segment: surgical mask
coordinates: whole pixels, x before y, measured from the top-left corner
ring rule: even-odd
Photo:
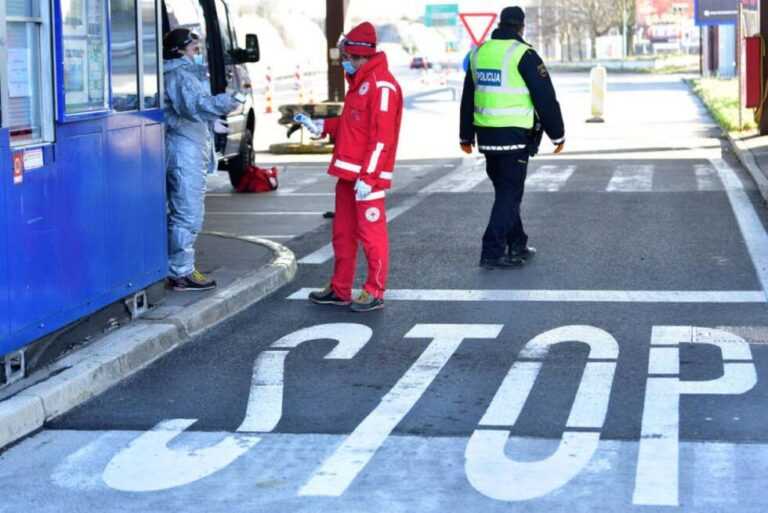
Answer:
[[[193,62],[198,65],[204,65],[204,60],[202,54],[198,53],[196,53],[193,58]]]
[[[346,73],[350,75],[354,75],[357,70],[354,66],[351,61],[345,60],[346,61],[342,61],[342,65]]]

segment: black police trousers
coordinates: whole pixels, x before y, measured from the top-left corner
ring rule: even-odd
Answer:
[[[520,208],[524,190],[524,184],[527,174],[528,154],[517,153],[486,154],[486,171],[494,187],[495,193],[495,199],[487,228],[483,236],[481,259],[497,259],[505,255],[508,250],[516,251],[526,247],[528,239],[523,227],[520,212]]]

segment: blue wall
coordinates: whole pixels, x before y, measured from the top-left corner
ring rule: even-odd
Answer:
[[[56,144],[44,147],[45,167],[25,173],[22,185],[14,185],[12,179],[5,179],[0,191],[3,208],[0,214],[0,236],[0,355],[12,351],[165,278],[167,266],[165,195],[164,137],[161,110],[112,115],[97,119],[56,124]],[[10,178],[11,157],[8,153],[6,132],[0,134],[0,157],[9,170],[2,175]]]

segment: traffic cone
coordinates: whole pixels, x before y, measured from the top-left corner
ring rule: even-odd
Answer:
[[[304,93],[303,80],[300,65],[297,65],[294,77],[294,87],[298,94],[298,104],[304,104]]]
[[[269,114],[273,112],[273,92],[272,73],[271,66],[268,66],[267,69],[266,80],[265,103],[265,113]]]

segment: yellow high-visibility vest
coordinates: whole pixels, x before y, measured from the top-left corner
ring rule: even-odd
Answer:
[[[474,125],[480,127],[515,127],[530,129],[534,126],[534,106],[527,86],[518,69],[519,63],[530,46],[517,40],[497,40],[491,39],[472,52],[471,59],[471,70],[475,85],[474,102]]]

